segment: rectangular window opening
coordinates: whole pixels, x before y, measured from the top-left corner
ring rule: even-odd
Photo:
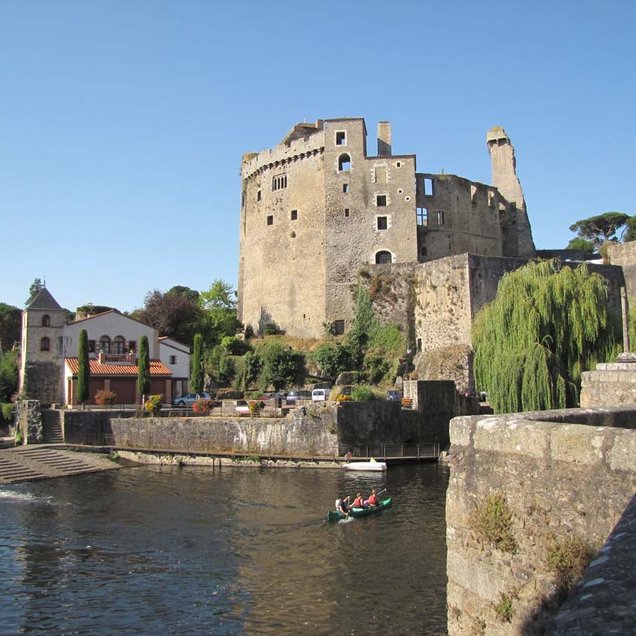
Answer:
[[[437,224],[439,225],[443,225],[445,220],[444,216],[444,212],[443,210],[439,210],[436,212],[437,218]]]
[[[387,205],[387,196],[385,195],[376,195],[376,206],[379,207],[386,207]]]
[[[433,179],[431,178],[424,178],[424,195],[427,196],[432,196],[433,194]]]
[[[261,201],[262,195],[261,190],[258,190],[257,193],[257,201]]]
[[[381,216],[377,217],[377,229],[380,230],[387,230],[388,228],[388,217],[384,216]]]
[[[349,191],[349,185],[348,183],[344,183],[342,189],[343,193],[348,193]]]
[[[177,360],[176,357],[176,355],[171,355],[170,358],[170,363],[171,365],[175,365]]]
[[[334,335],[343,335],[345,330],[345,321],[343,320],[335,320],[333,323],[334,331]]]
[[[349,217],[350,215],[350,210],[347,208],[345,208],[344,211],[344,215],[345,217]]]
[[[273,225],[273,217],[274,216],[270,215],[268,216],[267,217],[267,225],[269,226]]]
[[[298,216],[298,211],[296,210],[291,210],[291,212],[290,217],[292,221],[297,220]]]
[[[346,145],[346,132],[344,131],[337,131],[336,134],[335,141],[336,145],[340,146],[342,145]]]

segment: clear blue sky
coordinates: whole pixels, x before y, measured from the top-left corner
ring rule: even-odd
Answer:
[[[513,142],[537,248],[564,248],[573,235],[568,228],[576,220],[614,209],[636,215],[636,71],[636,1],[448,1],[244,0],[0,0],[0,301],[22,307],[34,278],[43,278],[58,302],[69,309],[88,302],[130,310],[142,306],[147,291],[181,285],[204,291],[217,277],[237,286],[241,156],[275,146],[296,122],[341,117],[365,117],[369,134],[369,152],[375,152],[374,134],[378,120],[392,122],[394,154],[417,154],[418,171],[451,173],[489,184],[491,171],[484,135],[492,125],[503,125]]]

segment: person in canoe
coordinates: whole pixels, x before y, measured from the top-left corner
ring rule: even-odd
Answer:
[[[355,508],[363,508],[364,506],[364,501],[362,496],[360,492],[358,492],[353,502],[352,507]]]
[[[342,497],[337,499],[335,503],[335,507],[336,511],[347,516],[349,511],[349,504],[350,496]]]
[[[365,506],[369,506],[373,507],[377,506],[378,502],[377,499],[376,490],[372,489],[371,493],[368,499],[364,502]]]

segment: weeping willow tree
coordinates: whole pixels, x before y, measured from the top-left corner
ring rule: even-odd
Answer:
[[[473,326],[473,342],[475,350],[474,369],[476,385],[487,392],[494,411],[498,413],[564,408],[578,406],[581,372],[593,368],[596,362],[608,360],[617,353],[621,327],[616,318],[608,313],[608,286],[606,280],[583,265],[576,268],[562,267],[555,260],[529,264],[504,276],[500,283],[496,299],[480,311]]]

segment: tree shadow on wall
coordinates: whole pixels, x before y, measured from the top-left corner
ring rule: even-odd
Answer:
[[[570,588],[564,583],[560,583],[551,594],[544,596],[537,601],[537,605],[532,609],[521,627],[520,635],[524,636],[542,636],[550,633],[554,625],[554,620],[560,608],[569,596]]]

